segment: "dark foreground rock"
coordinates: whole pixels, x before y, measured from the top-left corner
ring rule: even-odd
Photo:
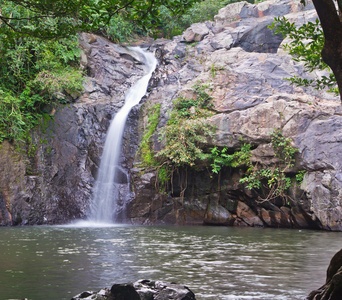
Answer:
[[[311,292],[307,298],[307,300],[337,300],[342,299],[342,249],[335,254],[331,261],[327,270],[327,277],[326,282],[323,286],[318,289]]]
[[[72,298],[72,300],[86,299],[105,300],[196,300],[194,293],[190,289],[185,286],[169,282],[162,281],[140,280],[134,283],[122,284],[114,284],[109,291],[109,289],[102,289],[98,292],[88,291],[83,292],[79,294]]]

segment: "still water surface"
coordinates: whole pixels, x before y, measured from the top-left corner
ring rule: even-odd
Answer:
[[[254,299],[276,299],[287,300],[302,299],[311,291],[324,283],[326,269],[332,255],[342,247],[342,233],[299,230],[211,227],[151,227],[117,226],[99,228],[83,227],[42,227],[31,227],[0,228],[0,299],[20,299],[25,298],[37,300],[44,299],[54,300],[69,299],[74,295],[85,290],[97,290],[103,287],[109,287],[114,283],[132,282],[142,278],[146,279],[174,281],[188,286],[195,292],[197,300]]]

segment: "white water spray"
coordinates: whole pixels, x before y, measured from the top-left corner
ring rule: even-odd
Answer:
[[[124,106],[119,110],[112,121],[108,130],[97,178],[93,192],[93,196],[89,220],[93,222],[102,223],[113,223],[119,194],[118,186],[115,182],[119,165],[119,160],[121,149],[122,139],[126,121],[129,113],[134,106],[139,103],[142,98],[146,93],[151,76],[157,65],[157,61],[153,53],[145,51],[140,48],[131,48],[131,50],[136,52],[142,56],[145,69],[145,75],[132,86],[126,93]]]

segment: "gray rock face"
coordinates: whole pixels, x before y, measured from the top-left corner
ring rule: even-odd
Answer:
[[[283,15],[299,24],[317,18],[311,3],[304,7],[296,0],[273,0],[257,4],[237,3],[229,5],[220,11],[214,22],[193,25],[181,36],[176,37],[171,41],[159,39],[148,46],[158,54],[159,64],[142,107],[138,106],[132,110],[127,123],[123,144],[122,171],[116,180],[120,183],[120,204],[127,203],[127,211],[121,210],[121,220],[137,224],[202,224],[299,228],[313,228],[331,230],[342,230],[342,205],[341,136],[341,109],[339,100],[330,93],[292,86],[285,78],[295,75],[310,79],[317,75],[306,73],[302,65],[293,61],[282,48],[282,38],[271,34],[267,26],[275,17]],[[143,73],[139,58],[127,49],[92,35],[83,35],[80,42],[83,51],[81,66],[88,72],[84,94],[73,103],[57,111],[47,129],[35,132],[29,154],[16,152],[13,146],[6,142],[0,146],[0,225],[65,223],[87,214],[107,129],[111,119],[123,104],[125,92]],[[294,185],[290,190],[291,203],[260,201],[261,194],[244,189],[239,180],[243,175],[244,169],[223,169],[219,177],[211,176],[208,171],[181,170],[173,182],[173,187],[162,195],[156,187],[156,172],[143,168],[137,151],[148,119],[149,108],[160,103],[160,116],[158,126],[151,140],[151,150],[157,152],[163,147],[158,137],[170,114],[174,99],[179,96],[192,97],[195,83],[210,85],[214,114],[209,120],[216,128],[215,136],[204,147],[227,146],[232,153],[240,148],[242,140],[253,145],[252,162],[265,166],[273,166],[276,161],[271,143],[271,131],[280,128],[286,138],[291,138],[298,151],[295,167],[287,171],[291,177],[299,170],[307,170],[301,187]],[[185,177],[188,186],[184,191]]]
[[[177,180],[184,183],[184,174],[174,179],[172,191],[167,195],[160,195],[154,191],[155,173],[147,172],[141,177],[141,170],[137,169],[133,172],[135,187],[135,197],[130,206],[129,215],[133,223],[143,224],[158,223],[233,225],[242,226],[263,226],[297,228],[320,228],[330,230],[342,230],[341,213],[341,155],[338,149],[340,142],[340,103],[337,97],[323,92],[292,86],[285,78],[295,75],[310,78],[315,75],[306,73],[301,64],[295,63],[282,49],[282,37],[272,35],[267,26],[273,21],[274,17],[283,15],[299,25],[305,22],[315,20],[316,16],[311,3],[304,7],[297,1],[268,1],[258,4],[238,3],[230,5],[221,10],[209,32],[196,44],[187,45],[183,60],[174,60],[175,50],[180,48],[186,40],[183,34],[182,40],[176,39],[164,46],[164,59],[158,70],[163,74],[161,80],[148,99],[149,104],[161,103],[161,114],[159,129],[165,124],[174,99],[179,95],[192,97],[191,87],[197,82],[211,86],[215,115],[209,119],[216,129],[215,139],[208,141],[208,146],[227,146],[232,152],[240,147],[241,143],[240,139],[254,146],[252,162],[271,167],[276,161],[270,141],[272,131],[277,128],[281,129],[285,137],[293,139],[293,144],[298,150],[296,167],[289,173],[301,170],[307,171],[301,187],[295,186],[290,190],[291,203],[256,201],[260,195],[244,189],[239,183],[243,170],[224,170],[219,177],[211,178],[207,172],[187,171],[187,187],[183,197],[179,197],[183,186]],[[157,151],[162,147],[154,138],[153,149]]]

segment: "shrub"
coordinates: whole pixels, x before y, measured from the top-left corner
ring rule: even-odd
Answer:
[[[187,166],[191,167],[195,165],[195,160],[203,160],[203,145],[207,143],[208,138],[212,137],[214,131],[207,119],[213,113],[208,110],[209,102],[212,98],[204,91],[209,87],[196,84],[193,88],[194,90],[194,97],[191,99],[180,97],[174,100],[174,106],[167,124],[163,129],[161,140],[163,141],[164,147],[157,155],[160,161],[164,162],[167,161],[176,168]]]
[[[0,142],[4,139],[19,141],[24,139],[32,128],[42,123],[42,119],[49,119],[48,108],[61,102],[65,102],[69,94],[76,98],[82,90],[82,73],[78,68],[79,55],[78,40],[77,36],[57,40],[40,40],[30,37],[16,37],[15,32],[11,32],[0,23]],[[4,2],[2,9],[3,15],[10,14],[19,19],[12,20],[13,25],[31,26],[25,18],[30,13],[32,17],[33,12],[13,6],[10,2]],[[55,20],[47,20],[52,31]]]

